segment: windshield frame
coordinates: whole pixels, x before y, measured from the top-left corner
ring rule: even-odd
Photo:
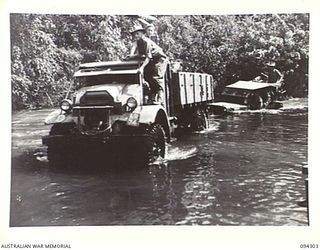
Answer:
[[[138,74],[129,74],[125,75],[121,74],[112,74],[108,75],[104,74],[106,75],[97,75],[83,76],[75,77],[75,81],[78,86],[84,87],[88,87],[97,85],[114,84],[140,84],[140,78]]]

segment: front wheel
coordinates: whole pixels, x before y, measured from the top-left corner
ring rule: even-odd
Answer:
[[[61,169],[69,168],[70,166],[70,153],[65,148],[55,145],[48,145],[47,151],[47,155],[49,163],[50,168]]]
[[[146,130],[147,139],[148,155],[148,159],[149,163],[152,162],[159,157],[165,157],[165,147],[166,143],[165,134],[163,127],[159,124],[153,124]]]
[[[73,160],[74,153],[70,148],[70,147],[64,144],[49,143],[47,149],[47,157],[49,162],[49,166],[53,168],[60,168],[58,169],[68,168],[72,165],[74,161]],[[71,133],[71,132],[74,128],[74,124],[54,124],[51,128],[49,135],[67,135]]]
[[[147,166],[155,161],[158,157],[165,157],[165,133],[163,127],[159,124],[151,124],[145,131],[144,135],[140,137],[132,137],[132,140],[119,143],[112,149],[114,150],[115,164],[120,168],[139,168]]]

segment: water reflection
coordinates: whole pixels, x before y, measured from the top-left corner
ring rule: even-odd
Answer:
[[[10,226],[71,225],[307,225],[306,209],[298,207],[296,202],[304,196],[304,185],[301,174],[301,167],[307,163],[307,111],[302,104],[302,109],[286,109],[275,112],[248,112],[222,118],[211,118],[212,128],[202,133],[183,136],[168,146],[167,158],[147,168],[131,170],[129,165],[124,169],[93,169],[65,171],[57,171],[50,169],[40,139],[47,132],[39,121],[39,117],[45,116],[48,111],[30,111],[27,116],[21,112],[13,117],[12,139],[13,143],[11,209]],[[294,107],[299,106],[298,101],[294,100]]]

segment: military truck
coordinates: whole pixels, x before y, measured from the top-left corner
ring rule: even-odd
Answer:
[[[138,70],[143,63],[138,61],[117,61],[85,63],[80,65],[78,69],[74,74],[76,85],[78,86],[74,92],[68,94],[68,98],[61,101],[60,110],[53,111],[46,119],[44,123],[52,125],[49,135],[42,137],[43,144],[47,146],[49,164],[53,166],[69,166],[78,161],[83,161],[82,157],[90,152],[100,155],[107,156],[105,162],[129,160],[130,164],[145,165],[160,157],[165,157],[166,149],[166,143],[169,142],[177,129],[199,130],[207,128],[208,120],[207,105],[214,101],[214,81],[211,75],[203,73],[184,72],[178,70],[169,63],[165,74],[164,103],[154,103],[150,102],[148,87],[142,73]]]

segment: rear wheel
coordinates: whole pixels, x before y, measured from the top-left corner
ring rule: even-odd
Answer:
[[[200,131],[208,128],[209,126],[208,118],[206,113],[205,111],[201,109],[197,109],[192,115],[191,125],[191,129],[195,131]]]
[[[203,108],[195,107],[191,107],[189,108],[185,108],[181,113],[181,114],[178,119],[178,127],[180,128],[187,129],[193,131],[200,131],[205,129],[209,127],[208,116],[206,110]]]

